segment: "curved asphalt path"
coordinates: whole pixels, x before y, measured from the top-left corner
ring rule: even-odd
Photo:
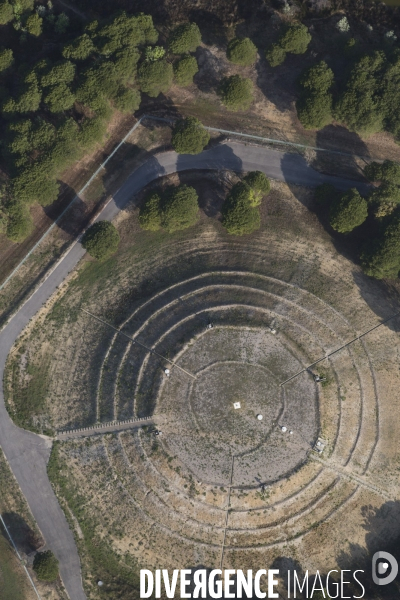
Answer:
[[[0,443],[17,480],[48,546],[55,554],[60,562],[60,575],[71,600],[84,600],[86,596],[82,588],[80,562],[73,536],[48,479],[46,468],[51,448],[52,440],[16,427],[9,416],[5,406],[2,386],[0,386]],[[191,169],[231,170],[238,171],[261,170],[272,178],[290,183],[312,187],[328,182],[343,190],[353,186],[364,192],[368,186],[359,182],[320,174],[307,165],[303,157],[296,154],[286,154],[267,148],[236,142],[222,144],[195,156],[179,155],[171,151],[154,156],[132,173],[97,218],[112,220],[134,195],[150,182],[164,175]],[[79,241],[77,241],[35,292],[12,318],[0,333],[0,374],[2,379],[7,357],[15,341],[31,319],[52,295],[65,278],[76,266],[85,253]]]

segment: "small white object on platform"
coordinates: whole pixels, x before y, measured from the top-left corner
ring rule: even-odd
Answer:
[[[286,432],[287,431],[287,427],[286,426],[282,426],[281,429],[282,432]]]
[[[240,402],[235,402],[233,403],[234,409],[240,409],[241,407],[241,406]]]
[[[263,419],[263,415],[259,414],[257,415],[257,419],[261,421]]]

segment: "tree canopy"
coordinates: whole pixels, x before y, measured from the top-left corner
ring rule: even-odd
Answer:
[[[188,118],[178,121],[174,127],[172,133],[172,146],[177,153],[181,154],[199,154],[208,143],[210,139],[210,135],[199,120],[193,117],[188,117]]]
[[[42,32],[43,19],[36,13],[35,13],[31,15],[27,18],[26,25],[27,32],[36,37],[40,36]]]
[[[14,13],[12,5],[6,0],[3,0],[0,4],[0,24],[6,24],[13,20],[14,18]]]
[[[270,189],[270,181],[263,172],[259,171],[252,171],[247,174],[243,179],[243,180],[251,189],[253,193],[251,194],[249,199],[251,206],[256,206],[260,205],[263,197],[269,193]]]
[[[0,72],[2,72],[9,68],[12,64],[14,59],[13,58],[13,53],[11,49],[6,49],[2,48],[4,49],[0,49]]]
[[[189,52],[195,51],[197,47],[201,44],[201,34],[199,28],[196,23],[184,23],[175,28],[171,33],[168,42],[168,49],[173,54],[185,54]]]
[[[375,182],[379,181],[391,183],[398,185],[400,185],[400,164],[390,160],[386,160],[382,163],[372,162],[367,165],[364,169],[364,173],[367,178],[371,181]]]
[[[303,126],[307,129],[319,129],[325,126],[332,121],[332,104],[333,100],[332,95],[329,91],[333,84],[334,78],[333,72],[324,61],[320,61],[304,73],[300,80],[300,84],[302,92],[296,104],[298,117]]]
[[[98,221],[91,226],[85,233],[82,239],[82,245],[91,256],[101,261],[106,259],[116,252],[120,241],[119,233],[113,224],[107,221]]]
[[[398,277],[400,270],[400,218],[396,217],[385,227],[378,238],[368,243],[361,254],[361,261],[363,269],[365,273],[378,279],[387,278],[394,278]]]
[[[152,192],[147,196],[142,205],[139,212],[139,222],[140,226],[143,230],[156,231],[161,228],[161,198],[160,194],[156,192]]]
[[[57,559],[51,551],[47,550],[48,551],[40,552],[36,553],[33,563],[33,568],[39,580],[46,581],[53,581],[57,579],[59,571],[59,564]]]
[[[244,182],[239,182],[232,188],[224,202],[222,209],[222,223],[229,234],[242,236],[250,233],[259,228],[261,223],[259,210],[254,201],[254,193],[248,184]]]
[[[300,23],[287,26],[283,31],[278,41],[270,46],[270,47],[266,52],[266,57],[271,66],[274,67],[282,64],[286,57],[286,53],[299,54],[303,54],[305,53],[312,38],[306,26]]]
[[[368,207],[367,202],[354,187],[338,197],[331,206],[330,213],[330,223],[333,229],[341,233],[348,233],[360,225],[366,220],[368,213]]]
[[[175,62],[173,67],[175,80],[179,85],[184,86],[190,85],[193,81],[193,76],[199,71],[197,61],[195,57],[190,55],[185,55],[180,59]]]
[[[162,201],[162,226],[167,232],[171,233],[178,230],[182,230],[194,225],[197,223],[199,216],[198,196],[194,188],[183,184],[178,186],[172,186],[165,191]]]
[[[223,103],[231,111],[248,110],[253,100],[253,85],[250,79],[243,78],[238,75],[234,75],[223,79],[219,92]]]
[[[169,89],[172,83],[173,77],[173,68],[171,64],[164,59],[154,62],[143,62],[140,66],[138,72],[138,77],[141,90],[152,97],[156,97],[161,93],[166,93]]]
[[[257,55],[257,49],[253,42],[248,38],[234,38],[229,42],[227,50],[227,59],[235,64],[245,66],[253,65],[256,61]]]

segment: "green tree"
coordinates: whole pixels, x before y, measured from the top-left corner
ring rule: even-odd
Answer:
[[[28,32],[29,33],[34,36],[37,37],[41,35],[42,31],[43,20],[37,13],[33,13],[33,14],[29,16],[26,22],[26,28]]]
[[[199,71],[197,61],[195,57],[190,55],[186,55],[174,63],[173,67],[175,80],[179,85],[184,86],[190,85],[193,81],[193,76]]]
[[[378,188],[374,188],[370,194],[368,200],[372,206],[374,215],[377,218],[385,217],[394,211],[400,203],[400,187],[395,184],[387,182],[383,182]]]
[[[364,169],[364,173],[367,178],[371,181],[381,181],[395,184],[400,186],[400,164],[390,160],[386,160],[382,163],[372,162],[367,165]]]
[[[383,52],[376,52],[372,55],[362,57],[354,67],[351,72],[346,87],[340,96],[336,104],[334,112],[336,119],[346,124],[349,129],[356,131],[363,135],[370,135],[383,129],[384,112],[380,103],[380,99],[382,92],[382,81],[386,58]]]
[[[114,59],[115,71],[117,75],[121,81],[126,82],[133,80],[136,75],[137,69],[137,64],[140,58],[140,54],[136,47],[126,47],[116,53]]]
[[[239,75],[234,75],[224,79],[220,88],[220,94],[223,104],[230,110],[234,111],[243,110],[243,111],[248,110],[253,100],[253,85],[250,79],[241,78]]]
[[[134,112],[139,108],[140,104],[140,93],[138,90],[121,86],[118,91],[114,99],[114,103],[117,109],[122,112]]]
[[[281,47],[288,53],[299,54],[303,54],[306,52],[312,37],[305,25],[298,23],[300,24],[294,24],[287,27],[279,41]]]
[[[9,68],[12,64],[14,59],[13,58],[13,53],[11,49],[4,49],[0,50],[0,72],[2,72]]]
[[[63,12],[58,15],[56,19],[54,28],[56,33],[61,35],[65,33],[67,31],[70,21],[69,17]]]
[[[85,233],[82,239],[82,245],[89,254],[94,258],[101,261],[106,259],[116,252],[120,241],[119,233],[113,224],[107,221],[98,221],[89,228]]]
[[[62,83],[67,84],[71,83],[74,79],[75,75],[76,65],[69,61],[61,61],[50,68],[41,76],[40,81],[42,87],[46,87]]]
[[[138,79],[141,90],[152,97],[156,97],[161,93],[166,93],[169,89],[172,83],[173,77],[173,66],[165,60],[161,60],[156,62],[143,62],[140,66],[138,72]]]
[[[107,122],[100,117],[96,117],[92,118],[87,118],[82,122],[79,138],[79,142],[82,147],[87,150],[92,149],[96,144],[100,143],[103,139],[107,129]]]
[[[287,53],[298,54],[303,54],[305,53],[312,38],[306,26],[300,23],[290,25],[284,29],[277,43],[271,45],[266,53],[266,57],[271,66],[275,67],[283,63]]]
[[[333,84],[334,76],[333,71],[329,68],[325,61],[320,61],[304,73],[300,80],[300,84],[302,92],[296,106],[299,120],[306,129],[319,129],[325,126],[332,121],[332,95],[329,91]]]
[[[186,23],[180,25],[171,32],[168,42],[168,49],[173,54],[185,54],[192,51],[195,51],[197,47],[201,44],[201,33],[196,23]]]
[[[266,52],[266,58],[269,63],[271,67],[275,67],[281,65],[284,61],[286,57],[286,52],[278,43],[274,43],[268,48]]]
[[[229,42],[227,50],[227,56],[228,60],[236,64],[244,66],[248,66],[254,64],[257,58],[257,48],[249,38],[234,38]]]
[[[330,223],[333,229],[341,233],[348,233],[360,225],[366,220],[368,213],[368,208],[366,200],[362,198],[357,189],[353,188],[342,194],[331,206],[330,213]]]
[[[8,222],[6,232],[7,238],[16,243],[20,243],[21,242],[32,233],[34,227],[33,220],[28,207],[16,202],[10,206],[7,207],[8,211]]]
[[[132,47],[144,44],[155,44],[158,38],[158,34],[153,25],[152,16],[142,14],[135,16],[128,15],[124,12],[121,12],[111,19],[108,24],[95,32],[95,39],[98,50],[101,54],[108,56],[125,47]]]
[[[75,60],[85,60],[93,53],[95,49],[92,41],[88,34],[83,34],[71,42],[66,44],[63,49],[62,53],[65,58]]]
[[[31,72],[24,80],[16,97],[7,99],[3,105],[3,112],[7,113],[20,112],[18,113],[36,112],[39,107],[42,95],[41,91],[39,88],[36,73]]]
[[[208,132],[197,118],[193,117],[188,117],[188,118],[178,121],[174,127],[172,133],[172,145],[175,151],[181,154],[199,154],[209,142],[210,136]]]
[[[64,83],[60,83],[51,87],[48,92],[43,98],[44,104],[48,107],[51,112],[56,113],[62,112],[71,108],[75,101],[75,97],[70,88]]]
[[[171,233],[175,231],[185,229],[197,223],[199,210],[198,201],[198,197],[195,189],[186,185],[180,185],[176,187],[171,186],[164,194],[162,201],[162,214],[161,218],[162,226],[167,232]]]
[[[229,234],[242,236],[250,233],[259,228],[261,224],[260,215],[258,207],[254,205],[254,193],[248,184],[244,182],[239,182],[232,188],[225,201],[222,208],[222,223]]]
[[[57,579],[59,572],[59,563],[57,559],[51,551],[47,550],[48,551],[40,552],[36,553],[33,564],[33,568],[39,580],[46,581],[53,581]]]
[[[361,254],[361,261],[364,272],[369,275],[378,279],[387,278],[397,278],[400,270],[400,219],[397,217],[387,225],[378,238],[373,241],[368,243]]]
[[[53,176],[50,162],[45,159],[30,164],[15,177],[12,181],[12,189],[14,197],[27,204],[31,204],[37,202],[43,206],[49,205],[57,198],[59,191],[59,185]]]
[[[12,5],[6,0],[3,0],[0,4],[0,24],[3,25],[8,23],[14,19],[14,13]]]
[[[270,190],[270,181],[263,172],[259,171],[252,171],[247,174],[242,180],[250,187],[254,194],[254,196],[250,198],[250,206],[257,206],[261,204],[262,197],[268,194]]]
[[[140,209],[139,214],[139,223],[141,228],[145,230],[156,231],[161,228],[161,198],[159,194],[155,192],[151,192],[147,197],[143,203]]]

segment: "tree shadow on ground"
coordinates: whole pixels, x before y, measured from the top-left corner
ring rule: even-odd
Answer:
[[[190,12],[189,20],[196,22],[200,29],[203,43],[209,46],[215,45],[219,47],[225,47],[227,42],[226,33],[226,22],[208,10],[202,9],[197,9],[193,8]]]
[[[19,551],[25,554],[29,554],[35,551],[39,546],[41,542],[39,538],[22,517],[18,513],[12,512],[7,512],[2,514],[3,519],[15,545]],[[7,541],[10,542],[9,538],[2,524],[0,524],[0,532]]]
[[[387,551],[394,555],[398,562],[400,561],[400,501],[387,501],[378,508],[366,505],[361,508],[361,513],[364,518],[363,528],[366,532],[365,538],[366,548],[351,542],[347,551],[342,551],[337,558],[339,568],[352,570],[361,569],[365,571],[362,581],[366,589],[366,597],[372,600],[376,598],[391,600],[398,597],[400,586],[398,581],[384,586],[380,586],[379,593],[372,579],[372,555],[378,551]]]
[[[332,173],[355,180],[365,181],[362,169],[366,166],[371,159],[369,150],[367,146],[357,133],[349,131],[346,127],[336,124],[331,124],[316,132],[316,138],[315,147],[320,148],[347,153],[345,156],[338,154],[327,152],[316,152],[315,158],[311,163],[314,168],[320,172],[325,173]]]
[[[220,217],[221,209],[227,193],[227,173],[221,170],[216,172],[204,171],[197,171],[196,173],[186,172],[179,173],[179,179],[181,184],[185,184],[193,187],[196,191],[198,195],[198,201],[200,209],[210,218],[216,218]]]
[[[144,93],[143,92],[140,108],[135,115],[139,117],[147,113],[159,117],[176,119],[182,116],[179,110],[175,105],[172,99],[161,92],[157,97],[151,97]],[[146,127],[145,123],[142,124]]]
[[[293,110],[293,104],[295,97],[287,91],[293,88],[293,83],[292,78],[288,73],[288,69],[281,67],[271,67],[266,59],[264,50],[259,52],[260,57],[256,64],[257,77],[256,84],[268,101],[274,104],[277,110],[282,113]]]

